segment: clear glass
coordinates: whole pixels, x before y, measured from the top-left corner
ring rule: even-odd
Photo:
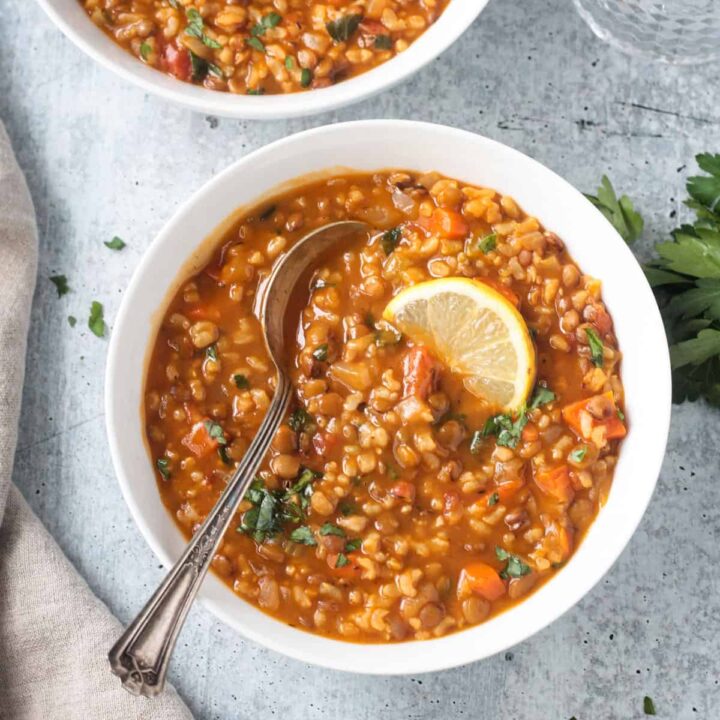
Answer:
[[[720,58],[720,0],[573,0],[578,11],[598,37],[629,53],[648,57],[673,64],[687,64],[705,62]]]

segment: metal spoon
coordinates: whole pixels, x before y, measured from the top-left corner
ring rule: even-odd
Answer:
[[[273,399],[255,437],[220,498],[177,562],[148,602],[111,649],[108,656],[112,672],[120,678],[124,687],[132,694],[152,697],[162,693],[172,652],[178,635],[222,538],[255,474],[288,407],[292,386],[285,365],[285,354],[293,339],[286,336],[285,319],[291,297],[306,271],[333,245],[368,229],[366,223],[345,221],[324,226],[306,235],[275,266],[266,282],[258,314],[268,351],[277,371],[277,383]]]

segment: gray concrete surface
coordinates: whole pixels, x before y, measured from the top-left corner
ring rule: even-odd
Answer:
[[[637,202],[649,224],[639,251],[644,256],[682,214],[683,182],[696,151],[720,150],[717,66],[675,69],[630,59],[597,41],[576,15],[569,0],[493,0],[481,18],[450,51],[402,87],[341,112],[304,120],[264,124],[216,119],[166,105],[109,74],[73,47],[29,0],[0,0],[3,34],[0,50],[0,109],[28,178],[37,209],[41,240],[40,272],[35,298],[15,481],[79,570],[123,622],[129,620],[164,573],[130,519],[111,468],[103,420],[103,373],[107,343],[87,332],[86,322],[91,299],[104,301],[110,327],[130,276],[146,247],[181,200],[234,159],[289,132],[352,118],[407,117],[446,123],[482,133],[527,152],[585,190],[593,189],[604,171]],[[675,407],[669,449],[656,493],[640,529],[612,571],[584,601],[544,631],[506,654],[460,669],[420,677],[370,678],[324,671],[292,661],[243,640],[203,610],[194,610],[182,635],[170,675],[197,718],[394,719],[623,720],[643,717],[642,696],[652,695],[660,718],[714,720],[719,717],[720,596],[718,576],[720,412],[698,404]],[[73,292],[59,300],[47,276],[66,273]],[[129,243],[122,253],[111,253],[101,244],[117,233]],[[80,319],[73,330],[66,321],[69,313]]]

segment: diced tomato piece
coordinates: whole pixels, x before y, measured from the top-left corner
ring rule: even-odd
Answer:
[[[594,428],[605,427],[605,439],[621,439],[627,434],[627,428],[618,415],[618,410],[612,391],[608,391],[599,395],[581,400],[566,406],[562,410],[562,416],[568,426],[580,437],[584,439],[590,439]],[[596,418],[589,408],[592,402],[603,404],[609,409],[605,418]]]
[[[164,68],[170,73],[180,80],[187,82],[191,80],[192,71],[191,60],[189,52],[184,48],[178,48],[177,44],[173,41],[165,46],[162,60]]]
[[[358,561],[360,554],[359,552],[352,552],[344,556],[347,558],[347,563],[339,567],[337,565],[340,554],[328,553],[326,557],[327,563],[330,568],[333,575],[340,578],[349,580],[354,579],[360,579],[362,572],[362,567]]]
[[[201,420],[193,425],[191,430],[181,441],[190,451],[198,457],[203,457],[213,452],[217,449],[219,444],[217,440],[211,437],[206,426],[206,420]]]
[[[480,595],[489,601],[493,601],[505,594],[506,590],[505,584],[495,569],[486,563],[478,562],[474,562],[465,566],[461,571],[458,584],[458,591],[461,596],[467,596],[473,593]]]
[[[433,212],[430,221],[430,230],[434,233],[449,238],[462,238],[466,237],[469,231],[469,227],[462,215],[457,212],[443,208],[436,208]]]
[[[488,504],[488,499],[494,495],[497,495],[497,502],[502,504],[507,505],[517,493],[521,490],[525,483],[521,479],[516,479],[499,484],[485,493],[473,504],[487,510]]]
[[[402,480],[394,483],[389,492],[393,496],[399,499],[411,502],[415,501],[416,492],[416,488],[414,484],[407,481],[402,481]]]
[[[424,400],[434,391],[438,372],[438,365],[426,347],[422,346],[415,346],[406,353],[403,359],[403,388],[405,397],[414,396]]]
[[[574,495],[569,469],[567,465],[561,465],[561,466],[546,470],[538,471],[534,472],[534,480],[536,484],[542,492],[556,499],[557,501],[565,503],[570,501]]]

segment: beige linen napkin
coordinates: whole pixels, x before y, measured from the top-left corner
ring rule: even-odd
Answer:
[[[119,680],[110,674],[106,653],[121,631],[120,624],[90,590],[11,482],[22,389],[27,332],[37,264],[37,237],[34,212],[25,180],[14,158],[7,135],[0,122],[0,717],[4,720],[74,720],[191,719],[191,714],[172,688],[156,700],[133,697],[121,688]]]

